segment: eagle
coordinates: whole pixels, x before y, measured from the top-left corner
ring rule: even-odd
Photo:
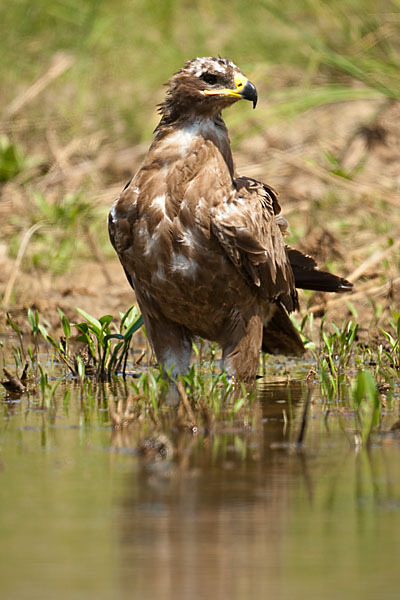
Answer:
[[[221,116],[222,110],[242,99],[249,100],[256,107],[257,89],[232,61],[218,57],[202,57],[189,61],[169,79],[164,102],[159,105],[160,121],[154,132],[155,136],[141,167],[113,204],[108,219],[110,237],[141,310],[147,335],[158,362],[174,377],[187,371],[190,365],[193,340],[198,337],[218,343],[222,350],[223,363],[227,373],[233,380],[252,381],[257,375],[260,352],[298,355],[304,352],[304,345],[288,314],[299,307],[296,287],[314,290],[342,292],[351,290],[351,284],[344,279],[319,270],[314,259],[286,245],[284,238],[288,225],[281,215],[276,192],[267,184],[236,174],[227,128]]]

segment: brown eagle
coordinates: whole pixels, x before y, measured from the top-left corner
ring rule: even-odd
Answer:
[[[331,274],[319,271],[314,260],[285,245],[283,236],[288,223],[279,215],[280,209],[276,194],[268,185],[236,174],[226,125],[221,117],[221,111],[242,98],[257,103],[257,89],[230,60],[205,56],[191,61],[169,79],[165,101],[160,106],[161,120],[155,131],[155,138],[141,167],[112,206],[109,217],[110,238],[137,298],[143,317],[148,337],[159,362],[175,375],[186,371],[190,363],[193,339],[197,336],[217,342],[222,346],[224,365],[229,375],[241,380],[252,380],[257,374],[260,350],[272,353],[300,354],[305,348],[287,313],[298,307],[297,287],[315,290],[342,292],[350,290],[352,284]]]

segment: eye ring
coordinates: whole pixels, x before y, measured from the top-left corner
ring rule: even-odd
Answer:
[[[218,81],[218,77],[215,75],[211,73],[203,73],[200,77],[201,80],[210,85],[213,85],[217,83]]]

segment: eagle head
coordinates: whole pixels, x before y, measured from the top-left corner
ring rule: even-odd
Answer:
[[[172,76],[166,85],[168,87],[165,102],[160,105],[160,111],[166,120],[171,121],[190,116],[197,116],[211,117],[217,115],[224,109],[240,99],[252,100],[254,109],[257,102],[257,92],[255,87],[234,63],[227,59],[212,57],[202,57],[186,62],[185,66]]]

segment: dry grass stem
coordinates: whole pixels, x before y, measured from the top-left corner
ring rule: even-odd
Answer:
[[[355,282],[370,269],[380,262],[386,258],[395,250],[400,246],[400,240],[397,240],[393,245],[388,248],[382,250],[378,250],[375,252],[353,271],[347,278],[351,282]]]
[[[33,83],[12,101],[5,110],[4,115],[5,118],[9,118],[15,115],[24,107],[31,102],[46,88],[57,78],[61,75],[73,65],[74,61],[73,57],[63,52],[57,52],[54,56],[48,69]]]
[[[285,162],[296,168],[306,172],[313,176],[326,182],[345,189],[353,194],[357,198],[365,196],[383,198],[385,202],[389,203],[397,208],[400,206],[400,194],[394,193],[387,189],[376,188],[372,185],[357,181],[351,181],[340,176],[329,172],[322,167],[315,165],[308,164],[301,159],[288,153],[274,148],[275,149],[271,149],[271,154],[277,157],[283,162]]]
[[[45,225],[45,222],[42,221],[31,226],[26,232],[22,240],[14,265],[12,272],[7,284],[4,294],[2,304],[4,306],[8,306],[11,296],[20,268],[21,263],[27,247],[31,238],[35,232]]]
[[[107,285],[112,287],[113,282],[112,278],[109,272],[102,252],[92,234],[90,231],[88,226],[85,226],[84,229],[87,240],[92,251],[101,268],[103,274]]]
[[[350,294],[346,294],[345,298],[341,295],[325,302],[313,305],[307,309],[308,311],[317,313],[322,310],[324,311],[342,305],[344,301],[348,300],[352,302],[355,300],[370,297],[376,297],[388,294],[392,287],[400,283],[400,276],[381,285],[370,284],[370,282],[357,292]]]

